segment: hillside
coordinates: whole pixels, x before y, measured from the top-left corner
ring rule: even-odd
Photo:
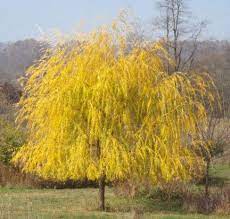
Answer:
[[[41,57],[42,53],[42,52],[46,46],[46,44],[35,40],[33,39],[26,39],[26,40],[14,42],[15,43],[0,43],[0,82],[4,82],[6,81],[15,83],[17,79],[18,78],[23,74],[28,67]]]

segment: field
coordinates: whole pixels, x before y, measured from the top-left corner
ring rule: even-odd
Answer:
[[[98,191],[94,188],[80,189],[46,190],[48,189],[42,190],[13,188],[0,188],[0,218],[43,218],[47,219],[52,218],[160,218],[168,219],[185,218],[198,218],[196,219],[209,218],[213,219],[216,218],[229,218],[226,216],[214,216],[216,215],[209,216],[194,214],[187,214],[182,211],[178,210],[177,203],[163,203],[159,200],[143,198],[128,199],[115,196],[114,192],[111,188],[107,188],[106,198],[107,212],[104,213],[97,211],[97,197]]]

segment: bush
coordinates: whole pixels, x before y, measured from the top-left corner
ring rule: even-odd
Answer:
[[[151,192],[152,188],[151,182],[147,180],[140,182],[139,180],[138,182],[132,179],[127,179],[129,180],[121,181],[117,181],[113,182],[114,190],[117,195],[122,196],[129,197],[134,198],[132,197],[147,195]]]
[[[227,187],[218,188],[218,187],[210,189],[210,193],[208,197],[204,194],[203,187],[199,187],[194,184],[188,184],[177,182],[173,182],[171,183],[165,184],[160,187],[155,191],[154,195],[161,199],[163,201],[169,201],[173,202],[177,201],[178,205],[181,205],[182,209],[188,212],[204,213],[205,214],[213,213],[226,214],[230,214],[230,188],[226,186]]]
[[[36,188],[41,187],[37,178],[20,172],[19,170],[15,169],[9,165],[4,165],[4,164],[0,162],[0,186],[21,187],[27,187]]]
[[[203,190],[203,187],[192,184],[188,184],[180,182],[174,181],[176,182],[166,183],[151,189],[151,192],[148,193],[148,198],[155,200],[158,199],[165,203],[176,203],[178,209],[178,207],[187,212],[200,213],[207,214],[211,213],[224,214],[230,214],[230,187],[225,186],[221,188],[216,187],[210,188],[210,194],[207,198]]]
[[[203,192],[201,193],[189,193],[184,196],[183,205],[183,206],[185,210],[195,212],[208,214],[211,213],[230,214],[230,189],[227,187],[221,189],[215,190],[212,191],[209,196],[206,196]]]
[[[48,188],[55,189],[74,188],[93,187],[97,187],[97,182],[85,180],[79,181],[68,180],[63,182],[51,180],[45,180],[39,177],[29,174],[27,174],[9,165],[4,165],[4,164],[0,162],[0,186],[18,187],[35,188]]]
[[[23,134],[22,131],[16,129],[12,123],[0,117],[0,162],[4,163],[5,164],[9,164],[13,154],[23,145],[25,139]]]

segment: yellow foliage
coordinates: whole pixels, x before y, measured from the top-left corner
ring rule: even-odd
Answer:
[[[176,73],[169,75],[164,71],[163,62],[161,57],[166,54],[159,43],[140,45],[128,50],[128,45],[124,36],[117,40],[113,37],[118,35],[104,30],[89,34],[86,40],[69,46],[64,44],[50,52],[49,56],[45,58],[35,65],[28,69],[29,78],[25,88],[24,94],[20,102],[20,112],[18,116],[18,121],[26,125],[28,132],[28,141],[15,156],[13,161],[22,165],[25,171],[35,173],[46,178],[56,178],[60,180],[88,178],[93,180],[98,178],[105,173],[107,180],[122,179],[131,176],[139,178],[148,177],[155,183],[164,180],[168,181],[177,178],[187,179],[191,176],[194,165],[202,164],[202,160],[194,154],[194,137],[197,133],[197,127],[204,124],[206,120],[206,113],[203,100],[210,95],[209,84],[200,76],[194,74]]]

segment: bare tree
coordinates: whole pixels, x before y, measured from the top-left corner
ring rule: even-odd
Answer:
[[[207,199],[209,196],[209,186],[210,176],[209,169],[210,171],[210,166],[214,158],[220,155],[223,155],[225,151],[225,147],[230,144],[230,125],[229,120],[225,115],[225,110],[226,108],[223,101],[221,105],[217,100],[216,103],[213,107],[209,108],[209,112],[208,123],[207,129],[201,129],[200,131],[202,142],[206,145],[201,145],[201,149],[202,155],[203,156],[206,163],[205,180],[205,195]]]
[[[191,14],[186,5],[187,1],[185,0],[158,0],[157,4],[160,14],[155,20],[154,25],[157,31],[160,31],[165,47],[167,51],[171,56],[174,63],[172,67],[169,61],[167,61],[167,66],[168,72],[177,71],[190,70],[192,67],[197,49],[198,43],[199,38],[207,23],[204,21],[196,23],[192,22],[194,21]]]

